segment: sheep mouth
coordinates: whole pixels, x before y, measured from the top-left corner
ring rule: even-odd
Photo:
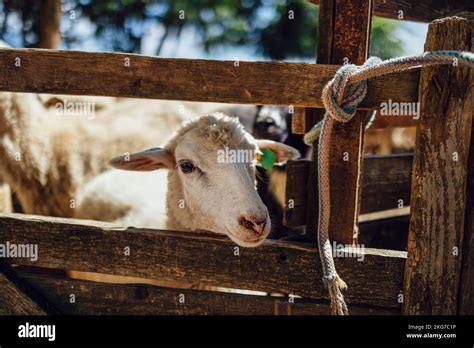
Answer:
[[[253,239],[248,239],[244,237],[238,236],[234,233],[232,233],[226,226],[225,229],[230,238],[240,246],[247,247],[254,247],[258,246],[267,238],[268,234],[269,233],[265,233],[260,237]]]

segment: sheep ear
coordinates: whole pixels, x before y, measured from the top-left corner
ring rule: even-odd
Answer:
[[[116,157],[110,160],[109,163],[112,167],[119,169],[133,171],[151,171],[163,168],[167,168],[170,169],[175,167],[175,161],[173,156],[165,150],[161,148],[154,148],[143,151]]]
[[[283,163],[291,159],[295,159],[301,157],[301,156],[298,150],[288,145],[270,140],[263,140],[259,139],[261,140],[256,140],[258,146],[260,150],[269,149],[276,153],[277,158],[276,159],[276,163]]]
[[[58,97],[52,96],[54,97],[46,98],[48,99],[43,98],[42,100],[43,104],[46,108],[50,108],[58,104],[58,103],[63,104],[64,104],[64,101]]]

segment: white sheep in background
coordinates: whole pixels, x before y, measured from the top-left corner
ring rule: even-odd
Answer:
[[[11,213],[13,209],[12,204],[11,195],[11,191],[10,186],[6,183],[2,182],[2,180],[0,180],[0,213]]]
[[[78,210],[78,217],[87,219],[108,216],[110,220],[129,225],[187,231],[196,231],[205,230],[228,235],[238,245],[249,247],[261,244],[270,231],[271,225],[267,209],[255,190],[255,161],[253,156],[245,157],[251,161],[222,162],[218,152],[226,148],[233,151],[254,155],[260,150],[268,148],[277,153],[277,162],[282,162],[299,156],[298,150],[272,141],[254,139],[242,126],[237,119],[218,114],[214,114],[190,121],[181,127],[163,148],[155,148],[141,152],[114,158],[110,163],[116,168],[150,173],[130,173],[114,170],[106,172],[93,179],[85,188]],[[152,171],[163,168],[168,169],[167,177],[165,171]]]
[[[61,107],[73,106],[79,104],[92,104],[95,111],[100,111],[112,106],[118,102],[123,100],[123,98],[96,96],[88,96],[66,95],[39,94],[38,94],[38,97],[42,103],[45,108],[50,109],[57,109]]]
[[[166,140],[183,120],[196,117],[204,107],[189,103],[151,101],[138,103],[134,100],[120,101],[96,114],[91,118],[86,115],[66,116],[57,113],[55,109],[46,109],[36,94],[2,92],[0,96],[0,174],[4,181],[9,184],[16,193],[25,213],[43,215],[66,217],[75,217],[74,207],[86,182],[107,169],[107,160],[115,154],[127,151],[136,151]]]

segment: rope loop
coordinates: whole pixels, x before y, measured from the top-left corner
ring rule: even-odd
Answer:
[[[469,52],[447,51],[439,51],[437,52],[426,52],[422,55],[396,58],[383,61],[376,57],[369,58],[362,66],[350,65],[344,65],[336,73],[332,80],[328,82],[322,92],[322,101],[326,111],[323,120],[312,127],[304,136],[304,142],[309,146],[319,138],[317,157],[318,171],[319,209],[318,232],[318,244],[323,272],[323,282],[328,288],[331,301],[331,313],[337,315],[346,315],[348,311],[342,292],[347,286],[337,273],[334,262],[331,245],[329,239],[329,229],[331,212],[330,181],[329,173],[330,163],[330,142],[334,121],[344,123],[350,121],[354,116],[359,105],[365,97],[367,92],[367,80],[374,77],[422,66],[431,66],[443,64],[461,64],[474,67],[474,54]],[[366,124],[366,129],[370,126],[375,116],[375,112]]]
[[[351,120],[354,116],[360,103],[363,101],[367,93],[367,79],[351,82],[352,77],[361,70],[365,70],[377,65],[382,61],[377,57],[371,57],[361,66],[357,66],[353,64],[343,65],[336,73],[332,80],[327,83],[322,92],[322,101],[328,115],[337,122],[345,123]],[[312,127],[310,131],[305,134],[304,141],[307,145],[311,145],[319,136],[322,126],[322,122],[320,122]]]
[[[337,72],[332,80],[324,87],[322,94],[322,101],[326,110],[335,121],[343,123],[348,122],[355,114],[357,107],[364,98],[367,92],[367,84],[365,80],[359,82],[354,84],[350,84],[349,81],[350,76],[358,69],[356,65],[343,65]]]

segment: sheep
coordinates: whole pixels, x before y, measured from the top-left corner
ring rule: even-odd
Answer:
[[[103,198],[93,201],[81,198],[93,185],[93,178],[107,169],[105,162],[113,154],[150,146],[155,142],[162,142],[167,133],[171,133],[176,124],[184,119],[194,118],[198,112],[215,109],[228,109],[229,105],[205,103],[201,104],[191,103],[161,102],[128,100],[119,100],[98,112],[95,118],[90,120],[83,117],[60,117],[52,110],[48,110],[38,96],[33,94],[0,93],[0,170],[17,193],[23,209],[25,213],[69,217],[81,217],[85,206],[89,208],[88,218],[112,221],[130,225],[163,228],[167,226],[155,224],[154,217],[158,214],[165,215],[165,209],[158,206],[147,218],[142,219],[146,214],[136,214],[138,208],[128,205],[134,200],[124,201]],[[102,281],[102,276],[82,274],[77,272],[68,272],[71,277]],[[155,192],[155,197],[165,197],[164,186],[149,185]],[[117,209],[99,209],[125,203],[118,215],[109,214]],[[130,218],[132,209],[137,219],[120,220],[119,216],[127,211]],[[242,116],[254,107],[240,106],[236,114]],[[132,180],[141,180],[142,178],[130,176],[125,182],[124,187]],[[79,209],[73,209],[76,203],[71,203],[72,199],[82,203]],[[138,206],[151,204],[143,197]],[[159,171],[153,175],[166,176]],[[90,101],[86,96],[79,101]],[[176,225],[176,229],[186,229]],[[153,283],[160,285],[159,281]]]
[[[364,152],[368,154],[373,154],[388,155],[392,153],[407,152],[413,151],[415,145],[416,131],[416,127],[410,127],[406,128],[378,129],[373,130],[369,128],[365,133],[364,146]]]
[[[273,239],[282,239],[301,240],[304,233],[304,227],[296,227],[290,228],[283,225],[283,213],[286,205],[285,201],[286,181],[286,165],[276,166],[269,172],[261,170],[259,175],[262,179],[258,181],[258,189],[261,196],[269,210],[274,227],[269,237]],[[291,132],[291,114],[288,107],[276,106],[258,106],[253,128],[253,135],[257,138],[265,138],[284,143],[297,149],[305,158],[310,155],[311,148],[305,145],[301,135],[296,135]]]
[[[53,109],[66,106],[69,104],[85,103],[89,103],[93,104],[95,111],[100,111],[112,106],[118,102],[122,100],[122,98],[108,97],[95,97],[91,96],[83,97],[85,96],[65,95],[38,94],[38,97],[42,103],[45,108],[49,109]]]
[[[264,149],[270,149],[277,154],[277,162],[282,163],[289,159],[300,157],[296,149],[277,142],[266,140],[257,140],[244,130],[238,119],[216,113],[189,121],[178,130],[163,148],[154,148],[144,151],[115,157],[109,162],[114,168],[132,171],[149,172],[137,174],[113,170],[102,173],[86,185],[77,213],[77,217],[86,219],[107,215],[113,221],[128,225],[140,222],[139,227],[149,227],[188,231],[208,231],[224,234],[240,246],[253,247],[260,245],[269,234],[271,227],[268,211],[256,191],[255,182],[255,154]],[[231,157],[223,155],[226,151],[245,155],[245,159],[233,161]],[[169,170],[166,177],[163,171],[153,171],[164,168]]]
[[[47,110],[35,94],[0,93],[0,167],[0,172],[16,193],[25,213],[32,214],[67,217],[83,216],[83,209],[74,209],[81,200],[88,182],[107,169],[105,164],[112,154],[148,147],[155,142],[163,142],[175,127],[177,122],[195,117],[196,113],[188,112],[179,112],[175,102],[155,104],[161,112],[150,113],[150,107],[138,109],[133,101],[121,101],[109,107],[92,121],[79,117],[60,117],[52,110]],[[116,216],[94,214],[92,218],[102,220],[115,220]],[[191,109],[200,110],[220,105],[205,105],[198,107],[191,105]],[[89,207],[99,204],[108,204],[99,198],[93,203],[89,202]],[[164,129],[164,124],[173,124]],[[119,201],[115,201],[107,205],[114,204]],[[132,223],[139,224],[140,220]],[[145,220],[142,224],[148,225]]]
[[[0,181],[0,213],[11,213],[13,208],[12,205],[11,194],[11,190],[9,185],[1,180]]]
[[[163,141],[178,125],[184,119],[188,119],[208,110],[225,110],[230,111],[246,123],[247,128],[252,128],[254,121],[256,107],[244,105],[230,106],[226,104],[206,103],[182,103],[157,101],[127,100],[118,100],[111,104],[109,98],[105,98],[109,104],[96,114],[94,120],[83,117],[66,117],[58,115],[55,109],[49,109],[43,105],[44,100],[34,94],[0,93],[0,100],[0,159],[0,171],[18,196],[23,212],[31,214],[65,217],[74,217],[78,214],[74,208],[80,198],[84,185],[94,177],[107,169],[105,162],[112,154],[151,146],[156,141]],[[67,96],[68,100],[79,102],[96,103],[98,98]],[[98,220],[110,220],[114,217],[107,214],[102,216],[97,213],[91,217]],[[89,203],[91,207],[107,203],[102,200]],[[162,124],[168,124],[165,129]],[[132,223],[139,224],[140,220]]]
[[[0,97],[0,175],[16,194],[24,212],[30,214],[64,217],[75,217],[74,208],[84,185],[95,176],[108,169],[106,162],[115,153],[148,147],[157,141],[164,141],[179,125],[182,121],[197,116],[201,108],[185,103],[154,101],[137,105],[133,100],[118,102],[98,113],[91,119],[81,116],[64,116],[53,110],[48,110],[36,94],[2,92]]]
[[[258,106],[253,128],[253,135],[257,138],[273,140],[278,142],[282,142],[297,149],[306,158],[311,148],[305,144],[301,135],[293,134],[291,131],[291,119],[292,115],[289,111],[289,107],[275,106]]]

